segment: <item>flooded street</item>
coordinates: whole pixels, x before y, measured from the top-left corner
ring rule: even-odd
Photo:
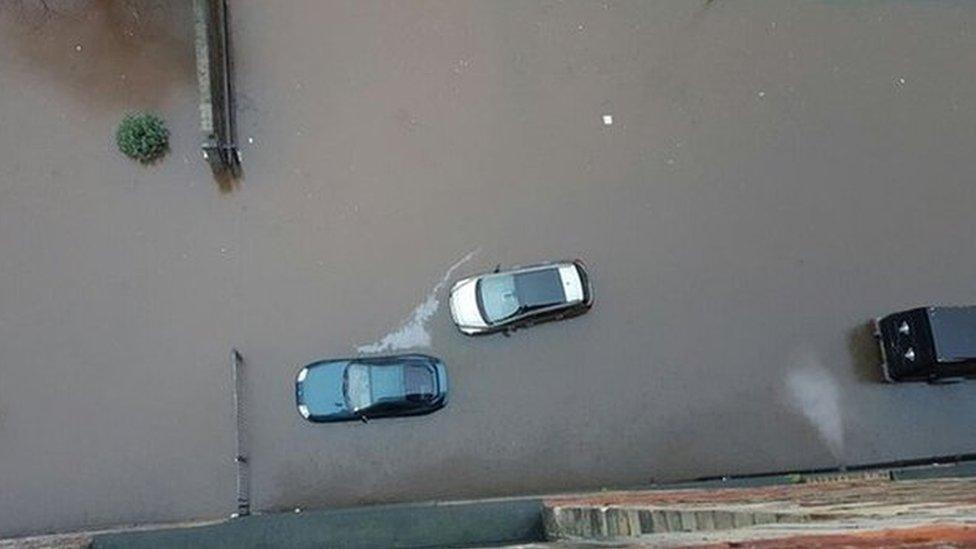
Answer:
[[[235,345],[245,355],[246,413],[255,511],[547,492],[693,478],[838,466],[976,451],[976,386],[882,385],[867,319],[922,304],[976,304],[976,200],[972,162],[976,138],[976,4],[963,1],[784,1],[552,2],[230,1],[244,179],[231,192],[220,191],[201,157],[190,5],[143,0],[130,3],[80,2],[50,15],[0,9],[0,401],[0,536],[92,526],[228,516],[235,509],[234,424],[228,352]],[[294,377],[300,366],[317,359],[408,349],[441,357],[452,379],[449,406],[427,417],[332,425],[307,424],[295,410]],[[451,323],[446,294],[454,280],[502,266],[579,257],[590,267],[596,302],[587,315],[518,332],[512,337],[463,337]],[[171,152],[161,163],[143,168],[117,153],[113,131],[124,112],[145,109],[161,113],[171,128]]]

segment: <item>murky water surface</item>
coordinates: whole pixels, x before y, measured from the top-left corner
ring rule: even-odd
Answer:
[[[247,358],[247,417],[257,510],[537,492],[971,452],[976,438],[975,386],[881,386],[865,321],[873,315],[927,303],[975,303],[973,151],[976,144],[976,4],[963,1],[840,2],[760,0],[589,2],[232,1],[245,179],[230,193],[218,191],[200,157],[189,2],[49,1],[56,13],[10,0],[0,8],[0,535],[108,524],[225,516],[234,510],[233,426],[227,353],[234,344]],[[309,426],[294,411],[293,375],[310,360],[407,346],[440,356],[450,369],[452,392],[449,407],[429,417],[334,426]],[[445,297],[451,281],[495,266],[581,256],[591,268],[597,303],[588,315],[503,337],[465,338],[451,326]],[[173,148],[164,162],[146,169],[119,157],[111,136],[124,111],[154,109],[170,122]]]

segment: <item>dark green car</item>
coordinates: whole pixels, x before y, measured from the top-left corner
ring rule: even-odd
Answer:
[[[302,417],[313,422],[334,422],[363,420],[386,417],[424,415],[438,410],[446,405],[448,388],[446,370],[439,359],[420,353],[384,357],[324,360],[310,364],[300,370],[296,379],[296,398],[298,410]]]

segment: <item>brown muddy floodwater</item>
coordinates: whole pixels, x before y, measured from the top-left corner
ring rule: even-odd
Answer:
[[[234,510],[233,420],[227,355],[234,344],[247,358],[247,422],[256,510],[544,492],[955,454],[976,450],[976,387],[882,386],[865,320],[915,305],[976,303],[974,148],[976,144],[976,5],[970,2],[723,0],[706,2],[231,1],[245,178],[234,192],[220,193],[200,156],[189,2],[51,2],[53,14],[24,2],[4,2],[0,17],[0,536],[99,525],[227,516]],[[294,411],[293,376],[309,360],[407,348],[441,356],[451,374],[451,404],[424,418],[329,426],[308,425]],[[591,266],[597,305],[585,316],[503,337],[465,338],[453,328],[445,303],[450,281],[494,266],[580,256]],[[171,125],[172,151],[162,163],[145,168],[120,158],[111,136],[124,111],[159,111]]]

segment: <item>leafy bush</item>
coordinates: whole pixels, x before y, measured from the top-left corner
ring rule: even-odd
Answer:
[[[119,148],[122,153],[145,164],[154,162],[163,156],[167,151],[169,133],[163,121],[157,116],[145,113],[127,115],[120,124],[116,133],[116,140]]]

